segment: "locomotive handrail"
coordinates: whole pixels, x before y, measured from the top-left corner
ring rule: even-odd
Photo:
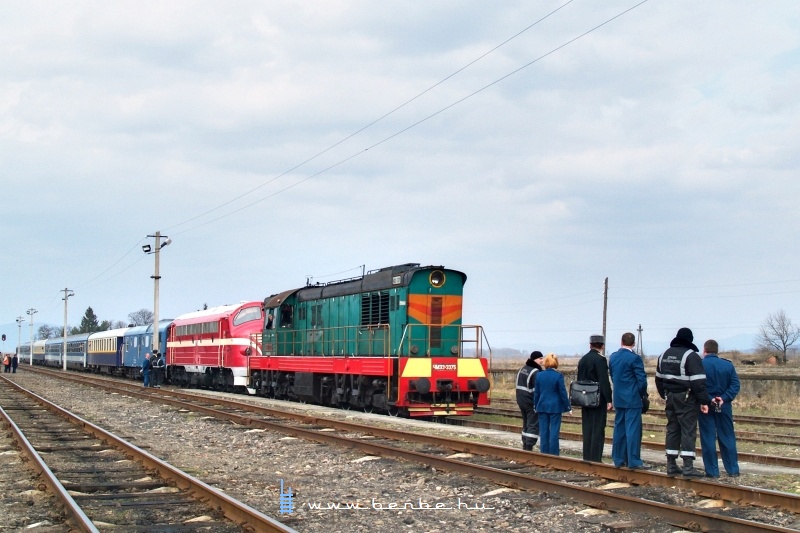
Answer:
[[[431,337],[429,332],[431,328],[437,328],[441,331],[446,331],[456,327],[455,341],[458,347],[458,352],[449,356],[483,358],[483,347],[484,341],[489,351],[489,356],[491,360],[491,349],[482,326],[454,324],[447,325],[431,324],[406,324],[397,349],[391,353],[396,356],[430,356],[431,347],[430,345]],[[474,356],[466,356],[465,344],[475,344],[475,352]],[[413,353],[412,348],[414,342],[424,343],[424,350]],[[417,339],[411,331],[422,329],[426,332]],[[469,330],[474,330],[475,334],[474,338],[467,338],[464,333]],[[448,337],[452,339],[453,335],[449,336],[442,334],[442,338]],[[447,357],[447,353],[439,356]]]

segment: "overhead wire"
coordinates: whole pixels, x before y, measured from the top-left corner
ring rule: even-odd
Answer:
[[[217,206],[198,215],[166,228],[167,232],[207,215],[237,201],[274,182],[280,178],[298,169],[373,126],[423,96],[429,92],[520,36],[532,28],[553,15],[573,2],[575,0],[569,0],[507,39],[432,85],[431,86],[338,141],[294,166],[263,183]],[[292,187],[288,187],[278,192],[282,192]],[[275,195],[270,195],[264,199],[270,198]],[[212,222],[220,219],[222,217],[212,220]],[[250,204],[244,207],[249,207],[254,204]],[[333,167],[329,167],[326,171]]]
[[[186,233],[233,215],[289,190],[303,183],[359,156],[370,150],[383,144],[422,124],[448,110],[481,93],[491,87],[533,65],[545,58],[599,29],[649,1],[641,0],[640,2],[573,38],[565,42],[516,69],[472,92],[458,99],[423,118],[418,120],[388,136],[302,179],[275,192],[227,213],[179,232],[173,233],[178,234]],[[192,220],[199,218],[195,216]],[[285,175],[288,171],[281,175]],[[274,178],[271,182],[278,178]]]
[[[189,232],[235,214],[276,196],[355,158],[374,148],[379,146],[420,125],[479,94],[601,28],[646,3],[648,0],[641,1],[519,67],[444,107],[376,142],[308,176],[277,191],[210,220],[173,233],[177,235]],[[310,162],[376,124],[429,92],[510,42],[572,3],[575,0],[568,0],[536,21],[426,89],[354,132],[291,168],[254,188],[249,190],[234,198],[198,215],[166,228],[170,230],[188,224],[254,193],[269,184]],[[125,258],[134,248],[140,244],[141,240],[117,261],[105,270],[79,287],[85,287],[105,274]],[[140,261],[140,259],[110,278],[112,279],[124,272]]]

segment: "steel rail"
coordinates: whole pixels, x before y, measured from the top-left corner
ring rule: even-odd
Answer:
[[[800,427],[800,419],[794,418],[761,416],[757,415],[736,415],[735,418],[736,423],[744,425],[763,425],[765,424],[783,427]],[[521,416],[514,400],[491,400],[498,407],[490,407],[481,406],[476,409],[475,414],[502,414],[506,412],[512,413],[507,416]],[[651,408],[646,415],[658,418],[667,418],[664,409],[654,408],[651,403]],[[498,405],[510,405],[509,409]],[[503,412],[494,412],[495,410]],[[615,413],[612,410],[610,414]]]
[[[226,418],[245,426],[267,429],[314,442],[346,447],[379,456],[399,458],[449,471],[480,477],[502,485],[524,489],[555,492],[596,508],[659,515],[682,527],[692,530],[721,530],[733,533],[768,531],[788,533],[796,530],[671,505],[547,479],[527,474],[522,474],[456,460],[320,432],[315,429],[306,429],[253,418],[217,409],[200,406],[180,400],[167,399],[169,403],[186,408],[197,409],[206,414],[219,418]],[[476,453],[476,449],[506,451],[503,447],[470,443],[425,435],[420,441],[439,444],[453,449]],[[391,436],[396,439],[398,432],[359,424],[343,423],[349,431],[355,431],[354,426],[360,426],[360,432],[380,436]],[[531,456],[535,455],[542,466],[553,468],[558,458],[529,452],[519,452],[527,454],[527,462],[532,462]],[[699,492],[699,483],[675,478],[667,478],[667,486],[680,486]],[[628,469],[622,477],[632,483],[637,480],[651,479],[652,473],[643,473]],[[300,415],[300,419],[326,426],[339,426],[338,422],[322,417]],[[239,402],[210,398],[195,398],[191,400],[230,405]],[[707,496],[720,498],[720,491],[703,491]],[[585,462],[591,472],[596,472],[598,464]],[[748,500],[742,495],[743,491],[739,489],[739,501]],[[621,479],[618,473],[608,479]],[[575,467],[575,460],[570,460],[570,466]],[[737,490],[735,486],[730,486],[731,491]],[[256,406],[243,404],[251,409]],[[722,488],[714,485],[715,490]]]
[[[793,435],[745,431],[737,429],[735,432],[737,441],[746,442],[752,442],[760,444],[771,444],[792,446],[796,446],[800,445],[800,435]],[[474,414],[503,417],[517,419],[521,420],[522,416],[519,410],[506,409],[502,408],[481,407]],[[665,432],[665,424],[642,423],[642,429],[648,431]],[[573,417],[572,419],[566,418],[563,423],[568,424],[579,424],[580,417]],[[613,428],[614,424],[614,417],[608,417],[607,427]],[[737,424],[741,424],[741,419],[737,417]]]
[[[61,483],[20,429],[4,409],[0,406],[0,416],[9,427],[14,438],[20,447],[21,451],[29,460],[33,469],[41,475],[41,480],[50,490],[61,503],[67,517],[67,521],[82,531],[90,533],[100,533],[97,528]]]
[[[793,435],[746,431],[737,428],[735,432],[737,441],[744,442],[751,442],[759,444],[770,444],[792,446],[796,446],[800,445],[800,435]],[[496,416],[521,420],[521,413],[517,410],[498,408],[481,408],[479,412],[473,413],[488,416]],[[641,428],[647,431],[664,432],[666,428],[665,424],[643,423]],[[580,415],[573,417],[565,418],[562,424],[571,425],[575,425],[580,424]],[[606,428],[614,428],[614,417],[609,417]],[[741,425],[738,416],[737,418],[737,425]]]
[[[296,531],[253,508],[231,497],[215,488],[159,459],[142,449],[91,423],[11,381],[6,379],[12,387],[34,399],[42,406],[57,413],[74,424],[132,457],[148,468],[157,472],[161,477],[174,483],[178,487],[196,494],[209,505],[219,509],[229,519],[239,524],[243,529],[257,532],[296,533]]]
[[[738,452],[738,457],[740,461],[773,466],[779,466],[800,469],[800,459],[743,452]],[[474,420],[458,420],[455,424],[467,427],[473,427],[520,433],[521,427],[516,425]],[[581,441],[583,437],[581,433],[561,431],[560,438],[572,441]],[[651,450],[664,452],[665,448],[663,444],[652,442],[643,441],[641,444],[642,448]],[[613,437],[606,436],[604,441],[609,444],[613,443]],[[696,454],[701,455],[702,451],[700,447],[696,447]]]

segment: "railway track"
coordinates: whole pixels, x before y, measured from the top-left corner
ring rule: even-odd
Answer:
[[[150,531],[154,530],[232,532],[251,531],[290,532],[294,530],[233,499],[187,474],[161,461],[144,450],[25,389],[3,377],[0,381],[0,416],[13,435],[17,445],[42,480],[38,488],[47,488],[63,510],[62,517],[68,527],[91,532],[121,528],[127,531]]]
[[[734,417],[737,424],[746,425],[753,425],[761,427],[768,426],[800,428],[800,419],[781,417],[774,417],[747,415],[739,415],[737,413]],[[513,413],[507,416],[521,417],[519,410],[515,401],[511,400],[502,400],[492,399],[492,407],[478,408],[475,413],[495,414],[499,414],[498,411]],[[666,415],[662,409],[652,405],[646,416],[666,419]]]
[[[749,442],[759,444],[771,444],[793,446],[800,446],[800,435],[777,434],[760,431],[747,431],[736,428],[735,433],[738,442]],[[521,413],[518,409],[493,407],[483,407],[476,410],[475,414],[521,419]],[[664,433],[666,422],[660,424],[642,423],[643,430],[653,432]],[[789,426],[787,419],[783,419],[780,424],[772,424],[766,416],[757,423],[763,427],[767,425]],[[755,422],[748,422],[745,417],[737,417],[735,419],[738,427],[747,424],[756,424]],[[666,419],[664,412],[648,412],[647,416]],[[579,414],[577,417],[565,417],[563,424],[570,424],[575,420],[580,421]],[[613,410],[606,426],[614,428]],[[800,423],[793,426],[800,427]],[[580,409],[575,411],[580,414]]]
[[[329,416],[294,413],[241,400],[168,389],[152,390],[114,380],[58,373],[58,377],[156,401],[235,423],[250,428],[261,428],[312,441],[355,449],[371,455],[398,458],[436,468],[488,479],[502,485],[556,494],[594,507],[659,516],[671,523],[694,530],[755,531],[796,531],[785,526],[794,522],[796,517],[784,513],[800,513],[800,499],[795,495],[728,484],[668,477],[662,473],[624,469],[562,457],[555,457],[498,446],[426,434],[422,434],[334,419]],[[693,508],[708,500],[725,502],[726,515]],[[675,488],[684,489],[686,498],[692,500],[691,505],[671,503]]]

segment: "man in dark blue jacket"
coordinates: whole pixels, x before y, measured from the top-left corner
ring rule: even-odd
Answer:
[[[686,477],[703,477],[704,473],[694,468],[698,412],[707,413],[711,401],[706,388],[706,375],[698,349],[693,343],[693,332],[688,328],[680,328],[666,351],[658,357],[655,381],[659,395],[666,400],[665,412],[667,420],[665,444],[667,460],[667,474],[672,476],[681,474]],[[683,458],[683,469],[676,464],[678,456]]]
[[[145,358],[142,363],[143,387],[150,387],[150,379],[152,367],[152,364],[150,359],[151,355],[150,353],[146,353]]]
[[[733,363],[729,360],[718,357],[719,345],[714,339],[704,342],[703,363],[706,375],[706,386],[715,408],[699,417],[700,438],[706,477],[719,477],[719,469],[716,450],[716,441],[719,441],[721,455],[724,467],[728,475],[734,477],[739,476],[738,455],[736,445],[732,415],[732,402],[736,397],[740,388],[740,382]]]
[[[609,366],[613,387],[613,401],[615,412],[612,451],[612,457],[615,467],[626,466],[633,469],[650,469],[643,462],[641,458],[642,418],[643,397],[647,395],[647,378],[642,360],[633,350],[635,343],[634,333],[626,332],[621,337],[621,348],[609,356]]]
[[[534,351],[530,355],[525,364],[518,372],[516,380],[516,399],[522,414],[522,438],[523,450],[532,451],[538,440],[539,436],[539,419],[533,404],[533,397],[535,381],[535,374],[542,369],[541,364],[544,357],[540,351]]]

